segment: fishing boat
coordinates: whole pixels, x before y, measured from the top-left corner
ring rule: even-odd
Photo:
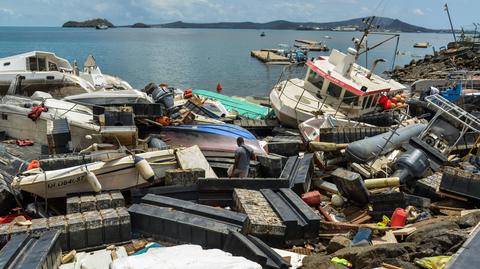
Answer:
[[[96,25],[95,29],[96,28],[98,30],[107,30],[109,27],[108,26],[104,24],[99,24],[101,25]]]
[[[52,52],[38,51],[33,51],[16,55],[0,59],[0,95],[11,94],[30,96],[36,91],[42,91],[50,93],[53,97],[63,97],[71,95],[90,92],[107,89],[133,89],[127,82],[117,77],[102,74],[100,69],[96,64],[93,56],[89,56],[85,62],[83,71],[79,71],[76,62],[72,65],[65,59],[59,57]]]
[[[254,135],[242,127],[230,124],[200,124],[198,125],[190,125],[168,126],[162,127],[160,134],[163,141],[172,146],[177,146],[188,147],[196,145],[203,151],[210,151],[233,152],[238,148],[236,141],[238,137],[244,138],[245,144],[251,148],[257,155],[263,155],[265,152]]]
[[[255,104],[244,99],[231,97],[225,95],[210,91],[198,89],[195,89],[191,91],[193,94],[220,102],[228,111],[236,111],[239,115],[247,118],[256,119],[263,119],[268,118],[271,114],[271,109],[267,107]],[[219,110],[223,110],[220,107]]]
[[[430,44],[429,42],[418,42],[414,44],[413,47],[416,48],[427,48],[431,45]]]
[[[99,161],[61,169],[48,171],[43,171],[39,169],[29,170],[20,174],[14,178],[11,184],[12,188],[32,193],[44,198],[49,198],[64,197],[72,193],[91,192],[96,190],[87,177],[87,173],[93,173],[98,181],[102,191],[115,190],[125,190],[136,186],[149,185],[148,181],[142,177],[138,167],[136,169],[134,156],[127,156],[122,158],[109,161]],[[173,169],[177,168],[177,164],[174,150],[163,150],[137,154],[136,157],[142,158],[148,162],[154,173],[156,179],[163,178],[167,169]]]
[[[41,92],[35,92],[31,98],[6,95],[0,99],[0,131],[3,131],[9,137],[17,139],[28,139],[43,145],[48,145],[47,131],[59,120],[64,119],[71,136],[72,148],[84,148],[94,143],[85,136],[100,133],[100,127],[94,122],[92,110],[87,107],[69,102],[55,99],[51,95]]]
[[[381,59],[375,60],[371,70],[356,64],[358,53],[356,49],[349,48],[347,54],[334,49],[329,56],[321,56],[306,63],[307,71],[304,79],[294,78],[288,78],[276,84],[270,94],[271,105],[278,119],[283,125],[296,128],[298,124],[320,114],[333,114],[337,119],[358,117],[376,111],[378,101],[382,95],[392,95],[407,89],[403,85],[391,79],[385,79],[373,73],[377,63],[385,61]],[[288,75],[295,66],[291,65],[284,70],[282,76]]]

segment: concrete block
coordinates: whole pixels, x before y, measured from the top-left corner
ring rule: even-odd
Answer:
[[[96,209],[98,210],[112,208],[112,198],[110,194],[108,193],[100,193],[95,196],[96,198]]]
[[[112,208],[125,207],[125,200],[121,192],[115,191],[117,192],[110,192],[111,197],[112,201],[111,209]]]
[[[67,233],[68,232],[67,227],[68,229],[67,222],[64,216],[53,216],[55,217],[50,217],[48,220],[49,229],[56,229],[60,231],[60,234],[59,239],[62,250],[69,250],[69,245]]]
[[[258,235],[266,235],[283,236],[285,233],[285,228],[279,216],[275,212],[259,190],[234,189],[233,197],[234,203],[234,207],[241,212],[247,214],[246,232]]]
[[[121,241],[119,222],[119,220],[118,215],[115,209],[102,209],[104,210],[100,210],[100,212],[103,222],[103,232],[104,242],[107,244],[119,242]]]
[[[66,204],[66,212],[67,214],[80,213],[81,211],[81,204],[80,197],[76,195],[74,196],[67,197]]]
[[[65,216],[68,225],[68,229],[69,250],[76,249],[82,249],[87,247],[87,234],[85,221],[83,217],[82,213],[74,213]]]
[[[84,195],[80,196],[80,212],[77,213],[84,212],[92,211],[96,210],[96,199],[94,195]]]
[[[205,169],[195,168],[193,169],[169,169],[165,171],[165,185],[174,185],[187,186],[191,186],[196,184],[198,179],[200,178],[204,178],[205,176]]]
[[[130,240],[132,236],[131,233],[131,224],[130,215],[128,211],[125,207],[116,208],[116,210],[118,215],[119,221],[120,237],[122,242]]]
[[[88,211],[90,212],[85,212],[83,213],[83,217],[85,221],[87,246],[90,247],[98,246],[103,244],[103,230],[102,219],[100,215],[99,211]]]

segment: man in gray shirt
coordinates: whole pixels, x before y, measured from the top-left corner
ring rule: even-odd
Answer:
[[[228,173],[230,177],[241,178],[247,177],[249,172],[250,160],[254,159],[255,157],[252,149],[251,149],[244,144],[244,140],[241,136],[237,138],[237,143],[238,147],[235,152],[235,161],[233,166],[229,169]]]

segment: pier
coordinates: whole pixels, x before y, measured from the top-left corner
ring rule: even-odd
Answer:
[[[301,39],[297,39],[294,41],[301,44],[294,44],[295,47],[300,48],[305,48],[311,51],[327,51],[329,50],[327,46],[318,41],[308,40]]]
[[[283,64],[288,65],[286,64],[291,64],[291,62],[289,58],[279,55],[275,53],[271,50],[254,50],[252,51],[251,52],[251,56],[256,58],[265,63],[270,64]]]

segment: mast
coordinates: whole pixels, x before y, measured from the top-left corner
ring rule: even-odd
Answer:
[[[457,41],[455,33],[452,22],[448,7],[447,2],[446,4],[445,2],[444,9],[447,13],[451,28],[452,33],[454,38],[455,44]]]

